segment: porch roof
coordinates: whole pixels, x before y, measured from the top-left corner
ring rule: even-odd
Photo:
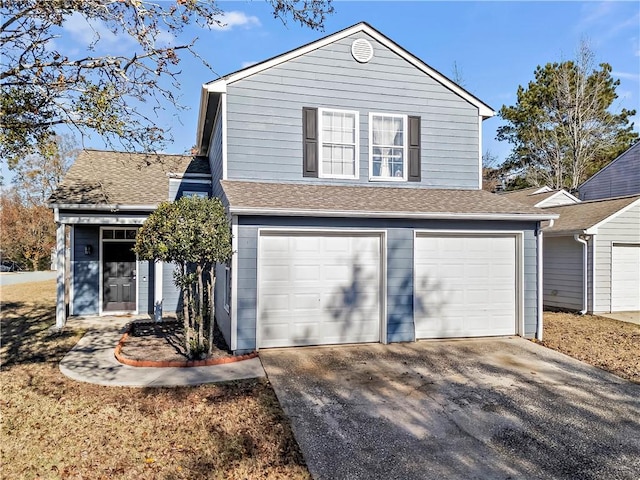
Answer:
[[[61,183],[49,199],[49,205],[77,205],[91,207],[113,205],[124,205],[145,206],[151,208],[168,199],[169,175],[178,175],[209,174],[209,165],[207,159],[184,155],[165,155],[150,153],[134,153],[96,150],[87,149],[81,152]]]

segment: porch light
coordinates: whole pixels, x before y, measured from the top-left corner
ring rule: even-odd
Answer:
[[[85,245],[84,250],[85,255],[90,255],[93,253],[93,249],[92,245],[88,244],[89,245]]]

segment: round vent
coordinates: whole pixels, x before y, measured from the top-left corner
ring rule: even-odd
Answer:
[[[371,60],[373,56],[373,48],[370,42],[365,39],[357,39],[352,42],[351,53],[355,60],[361,63],[365,63]]]

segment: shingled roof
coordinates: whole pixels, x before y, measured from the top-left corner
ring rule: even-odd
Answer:
[[[547,199],[556,194],[558,190],[547,191],[539,193],[534,193],[540,189],[540,187],[531,187],[529,188],[499,193],[499,195],[509,198],[511,200],[533,206],[537,205],[538,203]]]
[[[89,206],[112,205],[131,205],[146,206],[151,208],[168,199],[169,175],[209,174],[209,165],[206,159],[182,155],[165,155],[93,150],[83,150],[79,155],[59,186],[49,199],[50,205],[85,205]]]
[[[576,204],[551,207],[554,213],[558,213],[561,216],[556,220],[551,228],[545,230],[545,233],[556,234],[568,234],[581,233],[605,220],[619,211],[637,201],[640,200],[640,195],[609,199],[605,199],[581,202]]]
[[[524,205],[482,190],[456,190],[413,188],[354,186],[266,183],[226,180],[221,183],[232,213],[257,214],[286,214],[324,216],[373,216],[390,218],[415,217],[433,218],[480,217],[513,218],[536,220],[556,218],[555,213]]]

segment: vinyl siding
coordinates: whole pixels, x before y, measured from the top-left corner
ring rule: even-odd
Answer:
[[[79,316],[94,315],[98,315],[99,311],[100,285],[99,275],[100,267],[100,250],[99,246],[100,238],[100,231],[98,226],[82,226],[76,225],[74,228],[73,262],[71,268],[73,276],[73,314]],[[91,255],[85,255],[84,250],[85,245],[92,245],[93,251]]]
[[[572,236],[568,237],[544,237],[543,254],[543,297],[544,305],[548,307],[562,308],[574,310],[582,310],[583,306],[583,245],[575,241]]]
[[[596,312],[611,312],[611,261],[612,247],[613,243],[640,243],[640,203],[614,218],[598,228],[598,233],[594,237],[596,243],[595,278],[595,304],[592,309]]]
[[[421,116],[421,182],[387,182],[393,186],[478,189],[478,112],[476,108],[365,34],[359,33],[311,52],[227,86],[227,101],[228,179],[247,180],[313,182],[344,184],[361,184],[369,182],[369,153],[368,124],[370,112],[395,113]],[[302,108],[306,106],[359,111],[360,150],[358,157],[359,179],[353,180],[302,178]],[[374,47],[374,58],[368,63],[360,64],[351,57],[350,50],[353,39],[367,37]]]
[[[153,262],[147,261],[138,261],[136,274],[138,283],[138,297],[137,301],[139,314],[143,314],[148,313],[153,314],[154,310],[154,266]]]
[[[546,208],[554,206],[569,205],[574,204],[577,202],[571,198],[567,195],[563,193],[563,194],[550,198],[544,201],[540,207],[541,209],[542,207]]]
[[[223,179],[223,162],[222,139],[222,113],[220,110],[217,117],[215,120],[212,136],[211,145],[209,151],[209,162],[212,178],[212,193],[214,197],[222,198],[222,189],[219,181]]]
[[[163,314],[174,314],[180,312],[182,308],[182,303],[180,291],[174,284],[173,273],[175,268],[174,264],[167,262],[163,263],[162,275],[163,279],[162,289],[163,299]]]
[[[387,312],[387,342],[414,341],[413,300],[413,246],[415,229],[469,230],[524,231],[523,248],[523,286],[524,336],[531,337],[536,334],[537,312],[537,280],[535,223],[513,222],[491,222],[419,221],[397,220],[276,217],[239,217],[238,234],[238,287],[235,293],[238,297],[237,325],[238,352],[245,352],[256,348],[257,273],[258,229],[262,227],[305,228],[348,229],[386,231],[386,245],[387,267],[386,272],[387,294],[386,298]]]
[[[219,328],[228,346],[231,344],[231,321],[229,312],[226,311],[224,303],[225,303],[225,264],[216,264],[216,282],[214,296],[215,294],[215,317]]]
[[[589,200],[639,194],[640,192],[640,143],[637,143],[602,170],[596,174],[579,187],[579,198],[582,200]]]

